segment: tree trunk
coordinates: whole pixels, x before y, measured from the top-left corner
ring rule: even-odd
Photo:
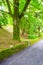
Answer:
[[[20,34],[19,23],[19,18],[15,18],[13,26],[13,39],[16,40],[20,41]]]
[[[38,26],[38,37],[40,37],[40,26]]]
[[[0,24],[0,28],[2,28],[1,22]]]
[[[22,34],[20,35],[24,36],[25,30],[26,29],[22,29]]]
[[[16,40],[20,41],[20,34],[19,23],[20,19],[19,18],[19,0],[14,0],[14,12],[13,23],[14,21],[13,26],[13,39]]]

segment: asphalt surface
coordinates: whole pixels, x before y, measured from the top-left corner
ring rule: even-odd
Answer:
[[[33,46],[22,51],[16,54],[15,54],[12,56],[6,59],[2,62],[1,61],[0,65],[43,65],[43,38],[42,40],[38,42],[34,45]]]

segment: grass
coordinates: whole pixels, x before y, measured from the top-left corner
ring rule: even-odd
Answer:
[[[21,38],[22,41],[26,41],[30,42],[30,45],[32,45],[41,40],[41,36],[40,38],[32,39],[27,39]]]
[[[9,32],[2,28],[2,30],[0,27],[0,51],[3,51],[5,49],[10,48],[10,45],[14,46],[19,43],[18,41],[14,41],[12,38],[12,34],[9,33]]]
[[[13,35],[4,29],[3,28],[1,29],[0,27],[0,60],[2,60],[7,57],[8,57],[13,54],[29,46],[34,44],[36,42],[40,40],[40,38],[34,39],[27,39],[21,38],[21,41],[23,42],[19,43],[18,41],[14,41],[13,39]],[[24,41],[25,41],[25,42],[24,43]]]
[[[1,29],[0,27],[0,51],[2,51],[6,49],[11,47],[11,45],[14,46],[17,44],[21,44],[17,41],[14,41],[13,39],[13,35],[4,29],[3,28]],[[21,41],[29,41],[31,45],[32,45],[39,40],[40,40],[40,38],[34,39],[27,39],[21,38]]]
[[[0,61],[4,59],[5,58],[6,58],[15,53],[22,50],[23,49],[27,47],[28,47],[28,43],[27,42],[23,42],[19,43],[18,41],[14,41],[12,38],[12,34],[7,31],[6,30],[2,28],[2,30],[0,27]]]
[[[6,58],[12,55],[13,54],[18,52],[22,50],[23,49],[27,48],[28,47],[28,43],[26,42],[22,43],[24,44],[20,44],[13,46],[15,47],[9,48],[0,52],[0,61],[1,61]]]

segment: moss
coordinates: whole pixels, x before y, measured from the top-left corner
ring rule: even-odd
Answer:
[[[28,47],[28,42],[24,42],[24,43],[19,44],[11,48],[9,48],[5,50],[4,49],[1,53],[0,51],[0,61],[12,55],[13,54],[18,52],[27,47]]]
[[[27,39],[21,38],[21,41],[26,41],[30,42],[30,46],[34,44],[43,38],[40,37],[39,38],[33,39]]]

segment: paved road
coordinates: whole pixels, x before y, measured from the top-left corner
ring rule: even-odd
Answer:
[[[38,42],[34,45],[31,47],[26,49],[19,53],[15,54],[2,62],[1,64],[0,62],[0,65],[43,65],[43,38],[42,40]]]

